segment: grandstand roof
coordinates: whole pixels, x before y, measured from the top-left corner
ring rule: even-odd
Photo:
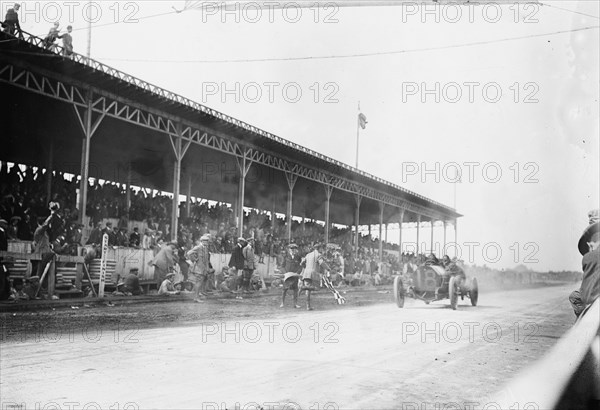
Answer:
[[[191,177],[192,196],[233,203],[238,192],[237,160],[245,156],[253,162],[246,184],[245,205],[285,213],[288,186],[285,175],[286,171],[299,177],[294,189],[293,215],[323,220],[326,199],[324,185],[334,186],[330,213],[331,223],[353,224],[356,193],[362,196],[360,224],[379,223],[379,202],[385,202],[384,222],[397,222],[401,206],[405,210],[405,222],[416,221],[418,213],[424,220],[450,220],[461,216],[454,209],[205,106],[76,53],[72,59],[63,57],[40,46],[41,39],[28,35],[22,41],[0,32],[0,110],[3,114],[3,148],[0,159],[15,162],[46,167],[48,163],[48,150],[53,146],[53,169],[80,174],[83,134],[78,117],[87,106],[87,92],[92,91],[94,119],[102,118],[92,140],[90,159],[90,177],[125,183],[128,163],[132,168],[132,184],[173,192],[174,155],[170,136],[182,135],[182,141],[189,146],[182,163],[181,193],[185,195]]]

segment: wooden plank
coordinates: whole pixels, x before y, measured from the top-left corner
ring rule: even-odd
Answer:
[[[9,258],[27,260],[42,260],[42,253],[22,253],[16,252],[0,251],[0,258]],[[56,255],[56,261],[59,262],[84,263],[84,258],[79,256],[63,255]]]
[[[75,285],[77,289],[81,290],[82,288],[83,268],[83,264],[78,264],[80,263],[76,264],[76,270]]]
[[[53,259],[49,262],[50,266],[50,269],[48,275],[48,295],[49,297],[53,296],[55,291],[56,269],[56,265],[55,258],[51,258]]]

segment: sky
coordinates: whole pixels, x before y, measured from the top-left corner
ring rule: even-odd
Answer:
[[[90,57],[347,164],[355,166],[358,103],[369,124],[360,132],[359,169],[457,209],[464,216],[458,220],[458,242],[466,262],[506,269],[522,263],[534,270],[580,270],[581,259],[576,244],[587,223],[587,211],[599,207],[599,4],[596,0],[478,6],[436,5],[412,2],[393,7],[318,7],[299,9],[291,2],[280,2],[286,9],[275,9],[260,2],[248,7],[238,2],[225,14],[210,2],[199,8],[183,10],[185,5],[198,2],[169,1],[133,2],[56,2],[22,2],[21,23],[24,30],[43,36],[57,19],[63,29],[72,24],[75,52],[87,54],[86,7],[92,7],[98,18],[92,28]],[[416,227],[406,226],[402,239],[415,241]],[[389,225],[389,241],[397,241],[397,226]],[[436,227],[434,240],[441,243],[443,229]],[[421,237],[429,241],[430,229],[421,228]],[[0,2],[2,13],[13,3]],[[450,226],[447,237],[453,239],[454,231]],[[455,182],[457,169],[461,174],[460,182]]]

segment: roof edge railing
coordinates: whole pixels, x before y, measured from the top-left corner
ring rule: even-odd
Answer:
[[[74,52],[67,56],[63,47],[57,44],[46,47],[43,39],[25,31],[21,30],[19,35],[14,37],[65,59],[69,59],[131,84],[142,89],[202,112],[241,128],[245,129],[315,157],[383,184],[436,205],[444,209],[456,212],[456,209],[448,206],[378,177],[300,145],[273,134],[196,102],[188,98],[172,92],[114,68],[91,58]]]

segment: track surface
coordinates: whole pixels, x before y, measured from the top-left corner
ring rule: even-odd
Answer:
[[[276,308],[277,298],[260,298],[271,314],[265,315],[265,306],[253,310],[253,300],[243,300],[238,309],[248,309],[245,320],[224,320],[212,315],[210,321],[194,322],[185,326],[137,328],[129,324],[120,328],[72,328],[66,331],[51,330],[41,336],[7,339],[1,344],[0,367],[0,409],[64,408],[165,409],[301,408],[306,409],[402,408],[406,409],[483,408],[516,372],[542,355],[574,322],[566,297],[575,285],[567,285],[524,290],[481,293],[479,306],[472,308],[467,300],[460,302],[458,310],[452,311],[444,301],[429,305],[408,299],[404,309],[399,309],[390,301],[369,306],[346,305],[312,311]],[[318,296],[317,306],[332,297],[324,293]],[[186,308],[204,310],[206,306],[187,303]],[[520,410],[528,403],[518,403]],[[149,309],[141,304],[137,309]]]

